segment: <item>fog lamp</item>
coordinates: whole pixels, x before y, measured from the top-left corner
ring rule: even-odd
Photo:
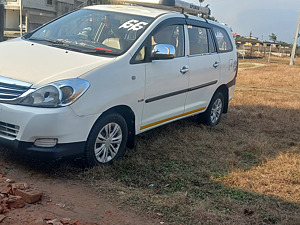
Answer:
[[[58,141],[58,139],[54,138],[38,138],[40,139],[36,139],[34,143],[35,146],[40,147],[45,147],[47,148],[56,146],[56,145]]]

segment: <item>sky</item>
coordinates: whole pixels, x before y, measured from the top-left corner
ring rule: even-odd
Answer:
[[[205,0],[202,4],[203,7],[209,4],[212,14],[219,22],[228,24],[233,30],[235,32],[243,36],[249,36],[252,31],[252,36],[260,38],[259,40],[269,41],[269,36],[273,33],[277,36],[277,40],[293,44],[295,35],[297,23],[300,11],[300,0],[227,0]]]

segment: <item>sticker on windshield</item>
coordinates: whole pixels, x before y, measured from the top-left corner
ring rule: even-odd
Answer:
[[[144,28],[148,23],[144,22],[141,22],[137,20],[131,19],[133,20],[130,20],[122,24],[119,28],[119,29],[123,28],[124,29],[128,29],[128,31],[132,30],[137,31]]]

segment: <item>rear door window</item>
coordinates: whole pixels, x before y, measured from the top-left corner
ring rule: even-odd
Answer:
[[[216,52],[212,39],[210,29],[202,27],[199,27],[190,25],[188,26],[188,30],[190,49],[190,55],[193,55],[211,53]]]
[[[228,52],[233,50],[233,47],[229,37],[227,33],[224,29],[216,27],[214,27],[213,30],[214,30],[214,34],[216,38],[217,41],[217,45],[219,52]]]

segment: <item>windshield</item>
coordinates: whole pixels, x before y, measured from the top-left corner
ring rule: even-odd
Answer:
[[[43,44],[47,44],[55,47],[59,47],[82,52],[94,54],[107,54],[120,55],[127,51],[140,36],[148,26],[154,19],[148,17],[112,12],[86,9],[82,9],[69,14],[42,27],[35,32],[25,36],[28,40],[37,41]]]

